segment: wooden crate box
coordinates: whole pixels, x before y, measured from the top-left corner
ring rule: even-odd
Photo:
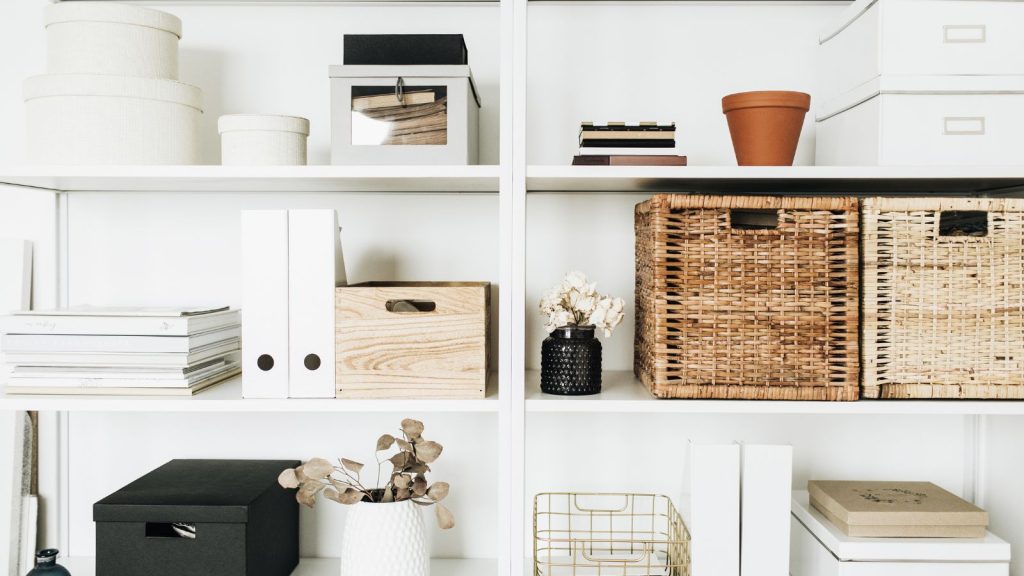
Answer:
[[[853,198],[817,198],[681,195],[658,195],[636,206],[636,307],[635,372],[656,397],[670,398],[764,399],[769,400],[856,400],[858,396],[858,201]]]
[[[372,282],[336,288],[336,377],[338,398],[433,398],[440,399],[485,398],[488,371],[490,283],[404,282]]]
[[[862,328],[863,396],[871,398],[1024,398],[1024,199],[935,198],[906,199],[874,198],[865,200],[863,208],[863,324]]]

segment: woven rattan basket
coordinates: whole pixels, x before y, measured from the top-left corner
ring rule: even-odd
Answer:
[[[655,396],[669,398],[769,399],[778,400],[854,400],[858,399],[858,201],[853,198],[826,198],[659,195],[636,206],[636,305],[635,372]]]
[[[682,518],[668,497],[650,494],[613,493],[540,493],[534,498],[534,576],[690,576],[690,536]]]
[[[863,232],[863,396],[871,398],[1024,398],[1024,200],[949,198],[908,199],[878,198],[865,200],[862,216]]]

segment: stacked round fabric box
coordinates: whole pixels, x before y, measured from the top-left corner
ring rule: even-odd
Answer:
[[[202,114],[202,90],[178,81],[178,43],[182,33],[181,21],[173,15],[141,7],[108,2],[61,2],[47,7],[45,17],[48,44],[47,75],[28,78],[24,85],[27,120],[29,162],[43,164],[196,164],[199,159],[199,125]]]

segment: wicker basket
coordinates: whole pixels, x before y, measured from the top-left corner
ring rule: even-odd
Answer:
[[[857,400],[858,395],[858,200],[851,198],[754,197],[659,195],[636,206],[636,305],[635,372],[656,397],[673,398],[765,399],[780,400]]]
[[[910,199],[866,199],[863,212],[863,395],[870,398],[1024,398],[1024,200],[948,198]]]
[[[534,576],[690,576],[690,537],[682,518],[668,497],[650,494],[610,493],[542,493],[534,497]]]

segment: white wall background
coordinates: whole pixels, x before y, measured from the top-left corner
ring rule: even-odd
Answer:
[[[368,486],[375,479],[373,447],[379,434],[395,432],[402,417],[413,417],[425,422],[424,436],[444,445],[444,453],[432,467],[431,481],[449,481],[452,490],[445,502],[456,516],[456,527],[446,531],[438,530],[432,515],[425,516],[433,557],[495,557],[498,501],[495,492],[498,461],[497,419],[494,414],[462,414],[456,419],[446,414],[258,414],[183,414],[73,413],[70,418],[70,555],[92,556],[96,546],[91,504],[172,458],[239,458],[270,459],[349,458],[366,464],[363,476]],[[346,508],[324,498],[312,511],[303,507],[300,513],[300,555],[307,557],[339,557]]]
[[[677,144],[691,165],[736,165],[721,102],[722,95],[749,90],[796,90],[811,93],[814,107],[814,73],[818,31],[845,8],[845,2],[629,2],[532,2],[529,8],[528,105],[528,163],[568,165],[578,148],[578,130],[580,121],[673,121],[677,123]],[[813,113],[808,113],[795,164],[814,164]]]
[[[293,6],[252,3],[244,5],[202,5],[157,1],[158,7],[182,18],[184,31],[180,47],[180,80],[204,89],[205,112],[202,124],[202,161],[208,164],[219,164],[220,152],[217,117],[230,113],[272,113],[302,116],[310,119],[309,164],[330,164],[330,111],[328,65],[342,63],[342,41],[345,33],[464,33],[472,69],[483,104],[480,119],[481,164],[496,164],[498,156],[499,64],[499,11],[496,2],[491,5],[427,6],[405,5],[347,5],[300,2]],[[5,1],[0,19],[0,141],[0,164],[23,162],[24,122],[21,83],[25,77],[45,73],[45,31],[43,25],[44,0]]]
[[[736,441],[791,444],[794,448],[794,487],[804,490],[809,479],[929,479],[956,493],[963,493],[964,418],[956,416],[890,416],[760,415],[603,414],[599,415],[573,414],[530,414],[527,419],[526,547],[532,550],[532,498],[535,493],[573,491],[654,493],[670,496],[678,504],[683,493],[688,439],[706,443],[731,443]],[[1014,525],[1016,514],[1007,523]]]

